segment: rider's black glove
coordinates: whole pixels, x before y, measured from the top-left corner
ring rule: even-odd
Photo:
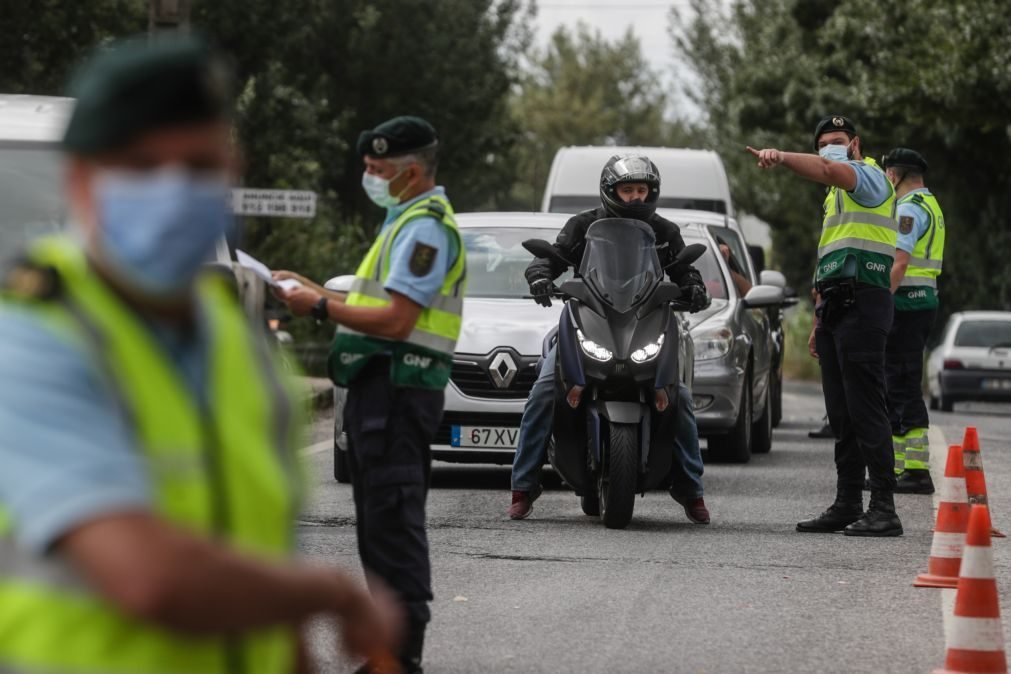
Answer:
[[[711,297],[704,285],[691,285],[685,289],[691,313],[697,312],[705,309],[709,307],[711,303]]]
[[[530,291],[533,298],[539,305],[546,307],[552,306],[551,297],[554,290],[554,286],[551,280],[547,278],[537,278],[530,283]]]

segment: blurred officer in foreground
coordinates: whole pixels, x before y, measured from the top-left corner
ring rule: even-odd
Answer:
[[[884,355],[893,312],[890,275],[897,241],[894,188],[874,160],[862,158],[860,139],[852,122],[843,116],[829,116],[818,122],[813,139],[818,155],[784,152],[777,149],[746,149],[758,159],[759,168],[770,169],[781,164],[803,178],[828,185],[815,281],[819,297],[816,322],[809,344],[812,355],[819,358],[827,413],[836,439],[837,495],[834,504],[818,517],[798,523],[798,532],[842,532],[852,536],[901,536],[903,528],[894,508],[894,462],[885,396]],[[863,513],[862,492],[865,470],[869,475],[871,496],[867,511]]]
[[[350,293],[345,299],[292,272],[276,271],[276,278],[297,278],[305,287],[283,294],[293,313],[336,322],[339,328],[328,363],[331,379],[349,389],[345,410],[360,556],[364,567],[392,587],[406,607],[408,624],[400,661],[407,672],[421,672],[424,631],[430,619],[431,579],[425,515],[431,460],[430,445],[440,421],[456,343],[459,335],[466,274],[464,249],[445,190],[435,184],[438,138],[430,124],[419,117],[396,117],[359,136],[357,149],[364,162],[363,187],[372,201],[386,210],[384,226],[359,267]]]
[[[934,488],[929,471],[928,414],[922,393],[923,361],[926,341],[938,311],[937,279],[941,272],[945,237],[944,217],[937,200],[923,184],[928,164],[918,152],[905,148],[896,148],[883,158],[883,166],[896,191],[897,200],[898,239],[896,255],[891,274],[891,289],[894,294],[895,312],[887,344],[886,367],[889,413],[895,451],[895,470],[898,475],[896,493],[933,494]]]
[[[0,670],[5,672],[280,673],[308,671],[299,633],[303,622],[315,615],[338,617],[348,650],[365,656],[390,647],[390,613],[378,611],[366,592],[337,570],[292,563],[294,516],[299,509],[294,446],[300,434],[295,406],[261,337],[252,332],[226,280],[200,271],[230,225],[229,186],[236,163],[230,139],[228,73],[198,40],[173,38],[149,47],[141,42],[127,42],[99,55],[79,73],[72,91],[78,100],[63,141],[67,157],[67,197],[73,220],[71,237],[39,241],[5,275],[0,297],[0,622]]]

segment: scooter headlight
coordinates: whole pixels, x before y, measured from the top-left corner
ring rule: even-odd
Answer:
[[[581,331],[577,329],[577,338],[584,353],[595,360],[602,362],[610,361],[613,357],[612,352],[590,340],[586,339],[585,335]]]
[[[656,358],[660,351],[664,341],[664,335],[661,334],[656,342],[647,345],[631,353],[631,359],[636,363],[643,363]]]

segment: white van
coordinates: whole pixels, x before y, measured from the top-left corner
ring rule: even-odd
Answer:
[[[542,212],[575,213],[600,206],[599,183],[601,170],[609,158],[615,155],[636,153],[648,156],[657,165],[661,178],[661,193],[657,207],[713,212],[733,217],[734,212],[728,179],[719,155],[709,150],[655,147],[607,146],[567,146],[559,149],[554,158],[548,178],[542,204]]]

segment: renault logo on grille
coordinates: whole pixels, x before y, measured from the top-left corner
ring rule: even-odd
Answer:
[[[492,359],[488,367],[489,375],[494,385],[499,389],[505,389],[510,386],[518,371],[516,363],[512,356],[507,352],[502,351],[496,354]]]

